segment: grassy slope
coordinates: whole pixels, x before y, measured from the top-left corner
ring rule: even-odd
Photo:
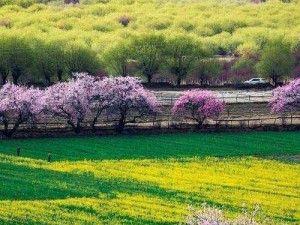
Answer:
[[[216,50],[221,47],[229,51],[244,43],[260,46],[262,38],[275,37],[281,37],[294,44],[298,42],[299,25],[300,17],[298,12],[299,4],[283,4],[278,2],[270,1],[266,4],[222,4],[217,0],[188,1],[184,3],[178,3],[178,1],[169,1],[165,4],[160,1],[137,1],[133,4],[127,4],[123,1],[115,0],[105,4],[80,5],[75,7],[71,6],[55,6],[35,5],[28,8],[21,8],[14,6],[0,7],[0,21],[4,25],[0,27],[0,34],[23,35],[31,38],[41,38],[47,40],[61,39],[70,42],[81,40],[91,46],[101,57],[103,49],[109,48],[114,44],[131,36],[144,33],[157,32],[168,36],[178,33],[191,36],[212,47]],[[123,27],[117,20],[124,15],[128,16],[132,19],[127,27]]]
[[[264,155],[296,154],[300,152],[300,132],[278,132],[256,133],[252,133],[245,133],[193,134],[150,135],[128,136],[90,137],[59,138],[53,139],[40,139],[10,140],[0,141],[0,152],[7,154],[16,154],[17,147],[22,147],[22,156],[27,157],[41,159],[46,159],[48,152],[52,152],[54,160],[111,159],[159,158],[180,157],[207,156],[217,156]]]
[[[109,137],[12,140],[0,141],[0,206],[0,224],[8,224],[8,220],[17,224],[96,224],[102,222],[106,224],[172,224],[184,220],[188,204],[200,204],[205,201],[224,207],[230,215],[241,211],[244,202],[248,208],[259,202],[263,209],[262,213],[277,221],[293,224],[299,223],[300,217],[299,164],[295,164],[262,158],[251,157],[250,155],[263,156],[286,154],[300,154],[300,132],[284,132],[278,133],[203,134],[150,135]],[[23,155],[31,158],[19,158],[7,155],[14,154],[16,146],[21,146]],[[55,162],[49,164],[44,160],[48,151],[52,151]],[[201,157],[203,156],[231,156],[223,158]]]

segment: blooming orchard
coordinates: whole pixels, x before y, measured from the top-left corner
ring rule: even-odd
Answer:
[[[158,113],[159,109],[158,102],[154,94],[144,89],[141,83],[138,79],[130,77],[120,78],[109,78],[99,79],[84,73],[76,73],[71,81],[54,84],[43,91],[37,89],[29,88],[22,86],[7,84],[0,90],[0,124],[4,125],[3,134],[10,137],[16,131],[20,124],[27,122],[34,122],[38,119],[42,120],[46,120],[50,118],[61,118],[66,120],[67,124],[71,126],[75,133],[79,133],[83,127],[83,123],[88,123],[95,131],[97,121],[103,112],[118,120],[117,127],[117,132],[122,132],[126,123],[128,123],[128,114],[130,113],[139,116]],[[92,117],[92,122],[86,121]]]
[[[191,90],[185,92],[175,103],[172,109],[173,114],[176,115],[181,116],[185,118],[195,120],[198,124],[198,128],[200,128],[205,120],[209,118],[213,119],[218,117],[220,113],[222,113],[224,109],[223,103],[215,97],[213,93],[208,91],[195,90]]]
[[[150,115],[157,115],[160,111],[160,107],[157,99],[155,95],[143,87],[139,79],[132,77],[102,78],[91,76],[85,73],[76,73],[71,80],[54,84],[45,90],[41,90],[30,87],[20,86],[8,83],[0,89],[0,124],[2,128],[0,130],[5,136],[11,136],[19,127],[23,123],[29,123],[34,124],[38,121],[43,123],[54,118],[62,118],[72,128],[75,133],[79,133],[84,127],[90,127],[96,130],[98,121],[101,116],[105,116],[111,122],[116,124],[117,131],[121,133],[127,123],[136,122],[135,118]],[[224,105],[211,91],[191,90],[185,92],[175,103],[171,111],[174,115],[198,122],[197,127],[200,128],[207,119],[216,119],[224,110]],[[270,104],[273,113],[298,110],[300,106],[300,79],[298,78],[287,85],[275,89]]]
[[[278,113],[286,111],[291,111],[296,110],[300,108],[300,78],[299,78],[292,81],[288,84],[284,86],[276,88],[273,92],[273,96],[270,102],[271,109],[273,113]]]
[[[0,124],[4,125],[3,133],[7,136],[11,136],[23,122],[35,122],[41,111],[41,107],[38,102],[42,94],[41,90],[30,88],[23,86],[19,86],[11,84],[5,84],[0,91]]]

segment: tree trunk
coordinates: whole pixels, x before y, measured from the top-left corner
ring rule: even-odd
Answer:
[[[272,70],[272,79],[274,83],[275,88],[276,87],[278,83],[278,77],[274,70]]]
[[[14,125],[13,129],[11,130],[9,130],[9,124],[7,120],[3,121],[4,127],[4,129],[3,134],[7,137],[11,137],[13,133],[15,133],[20,124],[23,122],[22,119],[19,118],[17,122]]]
[[[96,132],[96,127],[95,126],[97,122],[98,118],[96,116],[93,120],[92,125],[93,132]]]
[[[127,77],[128,74],[127,65],[125,62],[122,66],[122,77]]]
[[[9,125],[7,120],[5,120],[3,121],[4,127],[3,134],[7,137],[11,137],[12,133],[10,132],[9,131],[8,127]]]
[[[13,84],[17,85],[18,84],[18,80],[21,75],[21,69],[19,68],[14,68],[12,72],[13,82]]]
[[[99,108],[93,120],[92,125],[93,132],[96,132],[96,126],[95,126],[98,120],[98,119],[103,111],[104,110],[102,107],[100,110]]]
[[[179,76],[177,79],[176,85],[179,87],[181,84],[181,78]]]
[[[148,74],[147,75],[147,80],[148,84],[150,84],[152,79],[152,75]]]
[[[200,77],[200,85],[203,86],[204,81],[203,77]]]
[[[9,70],[2,67],[1,66],[0,64],[0,74],[2,79],[2,83],[3,85],[7,83],[7,78],[9,74]]]
[[[68,120],[67,122],[72,128],[75,133],[75,134],[79,134],[81,130],[80,121],[77,121],[77,122],[76,126],[72,121]]]
[[[2,75],[2,83],[3,85],[7,83],[7,75]]]
[[[13,84],[17,85],[18,83],[18,78],[20,77],[16,76],[13,75]]]
[[[276,88],[278,84],[278,80],[276,76],[276,74],[273,78],[273,81]]]
[[[46,84],[49,85],[51,84],[51,80],[50,76],[46,75],[45,76]]]
[[[197,120],[198,124],[197,125],[197,129],[200,129],[202,127],[204,120]]]
[[[79,120],[78,119],[75,131],[76,134],[80,133],[81,129],[81,125]]]
[[[58,81],[62,81],[62,77],[63,71],[61,69],[57,69],[57,75]]]
[[[126,118],[124,114],[122,114],[119,120],[117,128],[117,133],[121,134],[123,132],[125,125],[126,122],[125,121]]]

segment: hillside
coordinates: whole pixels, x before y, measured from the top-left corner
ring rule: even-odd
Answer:
[[[300,16],[299,11],[300,3],[291,3],[287,4],[276,1],[258,4],[250,3],[237,4],[236,1],[158,1],[154,0],[150,1],[104,1],[108,3],[88,4],[83,4],[89,2],[102,2],[100,1],[85,1],[79,5],[64,5],[59,1],[52,2],[47,5],[41,4],[35,4],[27,7],[7,4],[9,3],[33,2],[32,0],[1,1],[2,6],[6,1],[7,5],[0,7],[0,34],[24,36],[32,39],[62,40],[70,42],[78,42],[90,46],[100,54],[104,50],[117,42],[138,34],[153,32],[169,36],[180,34],[190,36],[200,41],[211,48],[217,53],[227,53],[240,52],[258,49],[270,38],[281,37],[295,46],[299,44],[300,22]],[[124,19],[130,20],[127,26],[122,25]]]
[[[220,207],[229,216],[242,214],[243,206],[250,211],[257,203],[262,207],[259,217],[269,219],[270,224],[299,224],[299,165],[293,158],[297,159],[299,152],[299,133],[285,132],[280,133],[267,132],[263,133],[215,134],[140,135],[136,136],[102,137],[12,140],[0,140],[0,168],[1,172],[0,215],[0,224],[98,224],[118,224],[165,225],[178,224],[185,221],[189,205],[199,207],[203,202]],[[22,146],[21,157],[14,156],[17,146]],[[46,158],[49,151],[53,152],[51,163],[47,162]]]

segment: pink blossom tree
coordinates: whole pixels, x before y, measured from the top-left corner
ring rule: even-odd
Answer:
[[[202,204],[202,209],[198,210],[190,206],[189,208],[190,214],[187,218],[186,225],[254,225],[273,224],[273,222],[269,223],[265,220],[267,222],[258,223],[257,221],[258,215],[260,211],[260,206],[256,205],[253,211],[248,211],[247,209],[243,208],[243,214],[232,220],[231,218],[231,220],[225,217],[223,211],[219,209],[214,206],[210,206],[205,203]]]
[[[216,98],[213,93],[208,91],[195,90],[191,90],[185,92],[175,103],[172,109],[172,114],[196,121],[198,123],[197,127],[200,128],[205,120],[209,118],[213,119],[218,117],[220,113],[224,112],[224,106],[222,102]]]
[[[292,81],[288,84],[284,86],[276,88],[273,92],[273,96],[270,101],[269,104],[271,108],[272,113],[282,113],[280,112],[299,110],[300,108],[300,78],[299,78]]]
[[[45,114],[52,117],[58,117],[66,119],[68,124],[71,126],[75,133],[80,133],[82,124],[87,116],[91,111],[93,96],[94,96],[93,92],[94,88],[93,84],[95,80],[95,78],[84,73],[77,73],[79,74],[74,74],[74,78],[67,82],[58,83],[47,88],[44,95],[41,99]]]
[[[43,92],[38,89],[29,88],[24,86],[20,86],[9,83],[5,85],[0,90],[0,122],[4,127],[3,131],[2,131],[5,136],[10,137],[13,133],[17,131],[18,127],[23,123],[30,122],[34,123],[41,112],[41,108],[39,105],[38,101]]]
[[[108,91],[107,97],[110,103],[106,111],[111,115],[115,115],[118,119],[117,130],[120,134],[123,131],[125,124],[129,122],[128,120],[128,115],[136,113],[141,116],[158,113],[159,109],[158,102],[154,94],[148,91],[143,87],[141,83],[137,78],[129,77],[120,77],[118,78],[110,78],[103,80],[105,86]]]
[[[114,79],[112,78],[105,78],[103,79],[95,80],[93,84],[93,100],[94,98],[91,108],[92,106],[92,115],[93,119],[92,124],[93,131],[96,131],[96,124],[100,116],[110,107],[113,100],[114,96],[111,92],[112,92],[111,88],[113,88],[111,85],[111,79]]]

